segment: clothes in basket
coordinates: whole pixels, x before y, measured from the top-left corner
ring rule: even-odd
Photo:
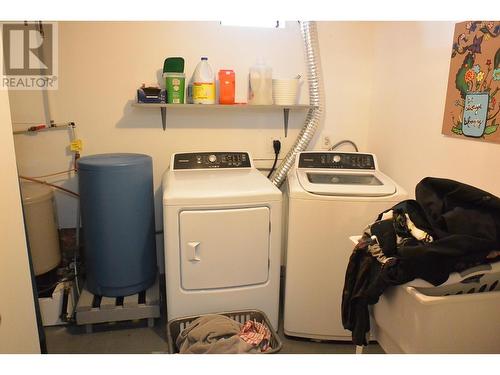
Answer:
[[[191,322],[179,335],[176,340],[177,346],[180,354],[225,354],[248,353],[260,353],[269,349],[269,340],[271,336],[269,329],[259,322],[248,321],[244,325],[224,315],[213,314],[209,314],[200,317]]]
[[[270,345],[271,333],[269,329],[265,325],[261,323],[256,321],[249,320],[243,324],[240,331],[239,336],[242,340],[255,347],[259,347],[261,352],[264,352],[270,349]]]
[[[367,345],[366,336],[370,328],[368,305],[375,304],[388,286],[404,284],[418,278],[429,282],[433,285],[439,285],[446,281],[451,272],[461,271],[479,264],[497,260],[495,250],[500,249],[500,199],[491,194],[471,186],[456,181],[429,177],[422,180],[416,187],[416,200],[406,200],[379,215],[376,221],[366,229],[361,240],[355,248],[350,258],[347,268],[342,301],[342,320],[345,328],[352,331],[353,341],[356,345]]]

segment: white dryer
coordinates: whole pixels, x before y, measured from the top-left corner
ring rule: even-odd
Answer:
[[[249,154],[245,152],[199,152],[195,153],[177,153],[172,156],[170,166],[163,178],[163,208],[165,247],[167,310],[168,320],[185,316],[248,309],[257,309],[265,312],[276,331],[278,327],[281,237],[282,193],[264,175],[255,168]]]
[[[287,234],[285,302],[284,315],[284,331],[286,335],[324,340],[351,340],[351,333],[343,328],[341,318],[341,302],[346,269],[353,246],[349,239],[351,235],[361,234],[367,225],[374,221],[379,213],[407,197],[406,192],[391,179],[379,171],[375,155],[358,153],[329,152],[303,152],[298,155],[295,166],[288,175],[288,223]]]

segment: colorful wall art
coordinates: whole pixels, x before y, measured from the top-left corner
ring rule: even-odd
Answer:
[[[453,43],[442,131],[443,134],[458,137],[500,143],[500,92],[500,21],[469,21],[456,24]]]

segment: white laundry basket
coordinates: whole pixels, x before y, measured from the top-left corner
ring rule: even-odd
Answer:
[[[436,287],[422,280],[416,280],[406,284],[387,289],[372,310],[373,320],[373,332],[378,342],[387,353],[500,353],[500,262],[477,267],[458,273],[451,274],[448,281]]]

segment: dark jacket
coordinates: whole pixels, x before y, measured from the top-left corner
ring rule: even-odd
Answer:
[[[376,221],[366,229],[361,241],[355,248],[349,260],[346,272],[342,303],[342,319],[344,328],[352,331],[353,341],[356,345],[366,345],[366,335],[370,329],[368,305],[376,303],[381,295],[388,286],[403,284],[417,278],[421,278],[435,285],[445,282],[451,272],[460,271],[478,264],[488,261],[486,257],[490,251],[500,249],[500,198],[476,188],[453,180],[427,177],[416,186],[416,200],[407,200],[399,203],[390,209],[380,214]],[[424,236],[416,238],[410,229],[416,227]],[[392,217],[382,221],[382,215],[392,210]]]

